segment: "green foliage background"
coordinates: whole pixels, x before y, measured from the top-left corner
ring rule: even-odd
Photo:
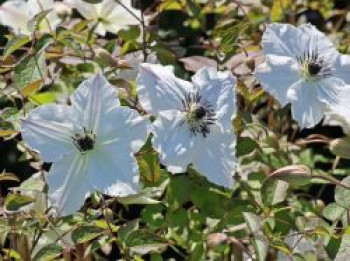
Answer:
[[[4,260],[150,260],[154,261],[167,260],[275,260],[319,260],[348,260],[350,249],[349,211],[350,207],[350,179],[345,177],[349,175],[350,146],[341,128],[318,125],[315,129],[301,131],[291,118],[289,108],[280,108],[277,102],[262,90],[251,74],[255,66],[263,60],[260,44],[261,36],[267,23],[278,22],[297,24],[310,22],[326,33],[337,45],[340,52],[348,54],[350,41],[349,12],[350,4],[347,0],[330,1],[255,0],[209,1],[181,0],[134,0],[134,6],[153,18],[145,28],[136,26],[101,38],[91,32],[86,21],[81,21],[69,30],[60,26],[53,35],[36,33],[32,37],[11,35],[5,27],[1,27],[0,42],[2,53],[0,64],[0,170],[0,194],[0,237],[1,255]],[[35,199],[22,192],[28,190],[40,193],[47,189],[42,180],[23,182],[35,173],[49,169],[51,165],[42,163],[38,154],[29,150],[21,140],[19,130],[19,118],[36,106],[57,101],[66,101],[69,95],[86,76],[101,68],[112,84],[124,92],[121,98],[124,105],[138,108],[134,87],[135,83],[118,78],[116,71],[128,69],[116,65],[119,58],[110,55],[117,44],[121,46],[121,53],[125,54],[140,50],[144,53],[155,52],[162,65],[174,65],[177,76],[187,79],[202,65],[212,65],[232,71],[238,80],[238,114],[234,124],[238,138],[237,147],[239,166],[235,175],[236,183],[232,191],[215,186],[197,174],[190,171],[176,176],[170,175],[159,163],[157,155],[149,141],[137,156],[146,193],[153,195],[160,203],[147,205],[140,202],[125,202],[95,193],[87,200],[81,213],[61,219],[55,219],[47,215],[43,208],[22,209]],[[296,251],[299,241],[288,245],[286,240],[294,235],[315,245],[315,250],[302,254]],[[276,170],[291,165],[293,169],[270,176]],[[45,14],[32,21],[33,28],[39,25]],[[342,147],[335,144],[342,137]],[[80,18],[76,12],[73,17]]]

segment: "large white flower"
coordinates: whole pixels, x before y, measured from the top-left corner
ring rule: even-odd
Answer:
[[[120,30],[130,25],[134,25],[139,24],[139,20],[136,17],[140,18],[140,11],[133,8],[130,0],[102,0],[102,2],[97,4],[91,4],[86,2],[82,0],[67,0],[67,2],[73,5],[84,18],[93,22],[97,24],[95,32],[102,36],[103,36],[108,32],[112,33],[116,33]]]
[[[155,148],[160,154],[161,163],[167,166],[169,171],[175,173],[185,172],[189,164],[192,164],[193,168],[216,184],[230,188],[233,184],[232,173],[236,164],[235,151],[236,138],[233,131],[232,120],[235,115],[235,79],[230,72],[217,72],[215,68],[203,67],[192,77],[192,83],[178,78],[174,75],[171,67],[164,67],[160,65],[143,63],[140,67],[140,73],[137,80],[139,100],[145,110],[156,117],[154,124],[154,138],[153,143]]]
[[[72,106],[54,104],[44,105],[35,109],[22,121],[21,132],[23,139],[32,149],[39,151],[44,160],[53,164],[46,178],[49,186],[49,198],[60,215],[67,215],[75,212],[82,206],[85,198],[91,191],[96,190],[112,196],[126,196],[139,191],[138,178],[139,171],[137,163],[133,155],[141,148],[148,135],[148,121],[143,118],[135,111],[125,107],[121,107],[115,90],[100,73],[99,74],[89,79],[84,81],[72,95],[71,100]]]
[[[14,33],[17,34],[30,35],[31,33],[28,28],[28,23],[35,15],[40,13],[44,11],[51,10],[46,16],[41,23],[39,27],[40,31],[46,32],[50,32],[50,30],[54,30],[60,22],[60,20],[57,15],[53,10],[55,5],[53,0],[27,0],[29,1],[21,0],[9,0],[0,6],[0,23],[13,29]]]
[[[348,102],[344,97],[349,97],[350,93],[350,89],[345,85],[350,83],[350,56],[339,54],[332,43],[327,38],[327,37],[313,26],[309,24],[302,25],[297,28],[291,25],[285,24],[273,23],[268,26],[263,36],[262,41],[263,50],[266,56],[266,61],[255,69],[255,76],[261,83],[263,88],[276,97],[282,106],[291,103],[292,116],[299,124],[301,128],[308,128],[317,124],[323,117],[325,112],[334,106],[344,105]]]

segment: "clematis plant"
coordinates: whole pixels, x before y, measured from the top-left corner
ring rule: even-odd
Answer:
[[[350,84],[350,56],[339,54],[334,46],[327,37],[313,26],[309,24],[302,25],[297,28],[288,24],[273,23],[269,25],[263,35],[262,42],[263,50],[266,56],[266,61],[255,69],[255,76],[261,83],[262,87],[276,98],[282,106],[291,103],[291,109],[293,118],[298,122],[301,128],[310,128],[317,124],[324,116],[326,111],[330,110],[336,106],[346,106],[348,102],[348,98],[350,94],[350,88],[345,84]]]
[[[44,161],[54,163],[46,177],[49,188],[49,199],[59,215],[68,215],[77,211],[82,205],[86,196],[92,191],[96,190],[109,195],[121,197],[136,194],[139,190],[139,173],[138,166],[133,154],[137,152],[144,143],[148,135],[148,121],[133,110],[125,107],[121,107],[115,90],[101,74],[84,81],[72,95],[71,100],[72,106],[52,104],[44,105],[35,109],[22,121],[21,132],[23,139],[33,150],[39,151]]]
[[[28,27],[28,22],[36,15],[44,11],[50,10],[39,26],[39,30],[43,32],[49,32],[55,29],[60,22],[59,18],[55,12],[54,9],[55,4],[53,0],[27,0],[29,1],[21,0],[10,0],[3,3],[0,7],[0,23],[11,28],[15,34],[29,35],[32,33]]]
[[[131,1],[127,0],[102,0],[102,2],[97,4],[91,4],[86,2],[82,0],[68,0],[67,2],[77,9],[77,10],[85,19],[89,20],[93,23],[95,23],[96,28],[94,29],[97,34],[104,36],[108,32],[112,33],[116,33],[120,30],[130,25],[135,25],[139,23],[140,11],[134,9],[131,5]]]
[[[140,72],[137,79],[139,100],[144,109],[152,115],[156,116],[153,132],[154,136],[153,143],[155,148],[160,154],[161,163],[166,166],[171,173],[184,173],[189,165],[205,176],[213,183],[230,188],[233,183],[232,174],[236,165],[235,150],[236,138],[232,126],[232,120],[236,113],[235,98],[235,78],[229,71],[219,72],[214,68],[203,67],[193,76],[192,83],[178,78],[174,74],[171,67],[166,67],[156,64],[149,64],[145,63],[140,66]]]

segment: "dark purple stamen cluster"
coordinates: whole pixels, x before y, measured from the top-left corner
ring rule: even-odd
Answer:
[[[216,120],[216,114],[209,101],[203,99],[201,95],[197,92],[191,92],[186,95],[184,101],[182,99],[183,109],[187,114],[186,120],[183,122],[186,122],[192,134],[197,135],[195,134],[201,133],[205,139],[210,132],[210,125],[214,124]]]
[[[85,127],[82,129],[84,130],[84,134],[75,134],[72,138],[75,145],[82,154],[83,154],[88,151],[93,149],[94,148],[95,140],[95,134],[92,133],[92,131],[87,131]]]
[[[320,56],[320,55],[317,51],[313,50],[313,51],[304,52],[303,56],[296,57],[297,60],[300,65],[306,71],[309,76],[314,77],[327,77],[331,76],[331,72],[332,72],[331,68],[324,58]]]

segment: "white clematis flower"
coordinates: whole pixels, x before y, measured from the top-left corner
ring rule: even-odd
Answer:
[[[46,16],[41,23],[38,29],[43,32],[50,32],[50,30],[54,30],[60,22],[60,20],[56,13],[52,10],[55,6],[53,0],[27,0],[29,1],[21,0],[10,0],[3,3],[0,7],[0,24],[7,26],[13,29],[15,34],[32,35],[28,28],[28,23],[35,15],[40,13],[44,11],[51,10]]]
[[[171,67],[166,67],[156,64],[145,64],[140,65],[140,73],[137,79],[138,87],[138,93],[141,104],[146,111],[158,118],[154,123],[154,138],[153,142],[155,149],[159,152],[161,163],[167,166],[168,170],[173,173],[185,172],[189,164],[197,171],[205,176],[213,183],[230,188],[233,184],[232,173],[236,165],[235,150],[236,138],[232,126],[232,120],[235,115],[235,79],[230,72],[217,72],[215,68],[203,67],[192,77],[192,83],[178,78],[174,75]]]
[[[67,0],[67,4],[68,3],[72,4],[85,19],[97,24],[95,31],[98,35],[104,36],[108,32],[113,33],[117,33],[121,29],[125,28],[130,25],[135,25],[139,24],[139,20],[136,17],[140,18],[141,15],[139,10],[134,9],[131,5],[131,0],[102,0],[102,2],[97,4],[91,4],[86,2],[82,0]]]
[[[96,190],[112,196],[127,196],[139,192],[138,177],[139,172],[137,163],[133,155],[139,150],[146,140],[148,133],[148,121],[143,118],[135,111],[125,107],[121,107],[115,91],[103,75],[99,74],[89,79],[84,81],[72,95],[71,100],[72,106],[52,104],[41,106],[35,109],[22,121],[21,132],[23,139],[31,148],[40,152],[44,162],[54,162],[46,178],[49,188],[49,197],[58,214],[63,215],[71,214],[78,210],[83,205],[85,198],[91,191]]]
[[[301,128],[310,128],[317,124],[323,117],[326,112],[334,106],[345,105],[347,102],[344,96],[348,97],[350,94],[350,88],[345,85],[350,83],[350,56],[339,54],[332,43],[327,38],[327,37],[313,26],[309,24],[302,25],[297,28],[291,25],[285,24],[273,23],[268,26],[263,36],[262,41],[263,50],[266,56],[266,61],[255,69],[255,76],[261,83],[263,88],[275,97],[279,101],[282,106],[291,103],[292,116],[299,124]]]

